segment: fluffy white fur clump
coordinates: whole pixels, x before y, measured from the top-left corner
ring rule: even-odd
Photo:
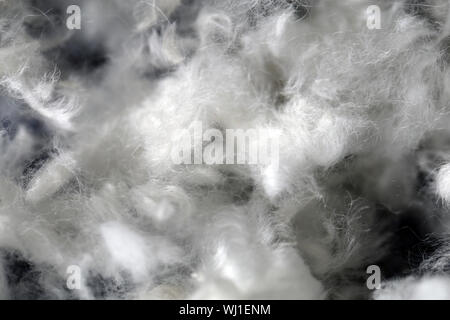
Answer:
[[[442,166],[439,170],[436,179],[436,183],[437,193],[446,203],[450,202],[450,166],[447,164]]]
[[[400,281],[393,281],[385,288],[374,294],[378,299],[387,300],[448,300],[450,293],[450,282],[448,277],[436,276],[434,277],[430,277],[416,278],[412,277],[404,279]]]
[[[0,1],[0,298],[193,298],[198,299],[259,298],[280,299],[363,298],[450,298],[446,236],[450,230],[447,207],[438,198],[450,201],[450,175],[447,163],[450,144],[449,120],[450,82],[448,42],[450,38],[450,9],[447,1],[329,0],[258,0],[70,1]],[[280,131],[279,167],[267,165],[175,165],[170,151],[184,143],[179,131],[200,121],[205,129],[275,129]],[[82,30],[68,30],[65,25],[67,5],[75,3],[82,7]],[[367,265],[380,265],[382,289],[375,294],[366,287]],[[80,290],[66,289],[67,267],[76,264],[82,272]],[[381,9],[381,29],[367,28],[367,8],[375,3]]]

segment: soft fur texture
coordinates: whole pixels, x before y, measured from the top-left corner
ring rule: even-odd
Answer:
[[[155,0],[151,1],[125,0],[4,0],[0,2],[0,298],[70,298],[197,299],[450,298],[449,260],[450,204],[450,50],[450,8],[447,0]],[[169,151],[181,144],[180,129],[188,128],[197,120],[207,129],[280,129],[279,168],[268,165],[173,165]],[[66,9],[72,3],[82,7],[81,31],[66,29]],[[67,267],[75,264],[83,270],[81,290],[66,289]],[[371,292],[366,285],[368,265],[381,267],[382,288]],[[366,9],[375,4],[381,8],[381,29],[368,29]]]

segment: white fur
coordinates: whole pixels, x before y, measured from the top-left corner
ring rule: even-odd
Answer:
[[[83,11],[82,40],[103,45],[110,59],[100,72],[84,73],[72,70],[66,75],[40,53],[72,39],[73,31],[64,30],[49,37],[31,38],[21,25],[31,14],[25,0],[0,2],[0,91],[15,101],[18,116],[31,116],[44,123],[52,138],[42,142],[23,123],[12,140],[4,129],[0,137],[0,247],[21,252],[42,274],[40,285],[61,299],[66,296],[56,277],[65,281],[67,265],[79,265],[83,271],[82,290],[72,293],[79,298],[96,298],[93,282],[107,279],[115,284],[106,290],[106,297],[223,299],[252,298],[318,299],[328,297],[357,297],[365,290],[365,267],[389,255],[386,245],[391,235],[377,229],[376,205],[380,204],[396,213],[407,209],[416,199],[414,180],[422,163],[415,152],[425,144],[436,156],[446,152],[443,143],[431,149],[436,134],[448,135],[449,72],[440,45],[450,32],[446,1],[431,1],[443,9],[431,11],[440,28],[435,28],[422,19],[404,12],[404,1],[376,1],[382,12],[382,30],[369,30],[366,26],[366,8],[375,1],[363,0],[303,2],[310,12],[300,19],[286,1],[198,1],[199,11],[188,23],[196,35],[176,33],[180,25],[167,22],[182,1],[79,1]],[[280,167],[239,165],[173,165],[169,150],[182,144],[181,130],[200,120],[205,129],[280,129]],[[440,277],[389,282],[376,298],[448,298],[448,278]],[[54,151],[47,161],[21,185],[24,164],[42,143]],[[446,164],[438,170],[434,192],[445,201],[450,201],[450,175]],[[8,297],[10,290],[0,263],[0,297]],[[430,191],[422,204],[442,213],[447,209],[438,208]],[[405,284],[413,289],[406,296],[401,292]],[[346,182],[353,182],[356,188],[345,191]],[[450,230],[434,225],[440,235]],[[169,71],[164,75],[155,75],[159,69]],[[18,109],[21,101],[27,108]]]

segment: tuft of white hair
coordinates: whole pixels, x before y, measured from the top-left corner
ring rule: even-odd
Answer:
[[[440,250],[430,250],[411,267],[409,256],[420,257],[416,244],[431,247],[432,236],[444,239],[450,230],[448,207],[436,200],[450,201],[450,170],[448,162],[450,81],[448,43],[450,32],[450,11],[448,1],[328,0],[201,0],[127,1],[111,0],[45,1],[0,1],[0,298],[268,299],[377,298],[448,298],[448,276],[419,277],[418,268],[432,269],[436,260],[444,271],[448,263],[448,242],[440,241]],[[170,151],[184,145],[184,133],[200,121],[204,130],[258,129],[280,132],[278,167],[265,164],[220,165],[173,163]],[[374,293],[366,287],[367,265],[380,265],[384,288]],[[64,24],[68,4],[78,4],[82,11],[81,30],[68,30]],[[367,8],[377,4],[381,14],[381,30],[367,27]],[[79,266],[81,283],[77,290],[66,288],[69,267]],[[17,277],[18,265],[26,266],[27,276]],[[204,143],[196,141],[193,150],[201,149]]]

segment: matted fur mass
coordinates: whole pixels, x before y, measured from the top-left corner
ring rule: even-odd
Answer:
[[[444,0],[155,0],[0,0],[0,299],[85,299],[108,298],[141,299],[404,299],[450,298],[450,218],[449,214],[450,196],[450,4]],[[279,168],[265,165],[174,165],[169,150],[180,145],[179,129],[188,128],[199,120],[205,129],[279,129]],[[82,11],[81,30],[66,29],[67,6],[77,4]],[[379,290],[370,290],[366,284],[370,264],[380,266],[382,283]],[[80,290],[67,289],[67,267],[75,265],[82,271]],[[367,9],[371,4],[381,8],[381,29],[367,28]]]

